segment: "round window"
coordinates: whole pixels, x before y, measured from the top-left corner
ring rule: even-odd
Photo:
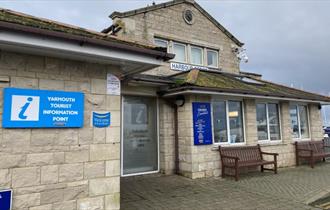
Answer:
[[[190,10],[184,10],[183,15],[183,17],[186,23],[189,24],[193,24],[194,22],[194,15],[192,11]]]

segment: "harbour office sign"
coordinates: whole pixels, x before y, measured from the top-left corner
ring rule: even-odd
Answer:
[[[188,64],[178,63],[171,62],[170,64],[170,68],[171,70],[182,71],[188,71],[192,69],[205,70],[209,70],[209,68],[204,66],[200,66],[192,65]]]
[[[46,90],[22,89],[16,88],[4,88],[4,100],[3,121],[2,126],[5,128],[29,128],[36,127],[34,128],[53,127],[83,127],[84,96],[83,93],[77,92],[52,91]]]

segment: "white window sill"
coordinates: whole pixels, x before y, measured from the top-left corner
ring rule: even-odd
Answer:
[[[270,146],[283,145],[287,145],[281,140],[266,140],[262,141],[263,140],[259,141],[258,140],[258,144],[261,146]]]

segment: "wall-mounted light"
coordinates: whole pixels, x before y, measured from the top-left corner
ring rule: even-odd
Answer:
[[[178,95],[180,96],[177,96],[175,100],[175,104],[179,107],[182,107],[185,103],[185,97],[182,95]]]

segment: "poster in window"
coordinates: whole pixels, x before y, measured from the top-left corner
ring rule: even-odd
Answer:
[[[210,103],[198,102],[194,102],[192,103],[193,109],[193,120],[194,140],[194,145],[205,145],[212,144],[212,131],[211,118],[211,114]]]
[[[131,120],[132,124],[148,124],[148,114],[147,105],[145,104],[134,104],[132,107],[132,116]]]

